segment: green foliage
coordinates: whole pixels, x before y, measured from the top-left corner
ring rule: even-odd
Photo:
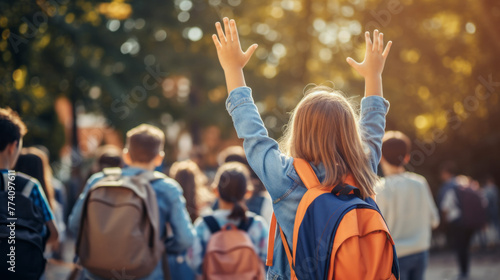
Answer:
[[[215,30],[213,23],[225,16],[237,18],[244,49],[254,42],[260,46],[244,72],[272,137],[279,137],[290,111],[301,97],[309,83],[331,84],[352,96],[363,96],[363,81],[349,67],[345,61],[346,56],[361,58],[364,46],[362,32],[378,27],[388,40],[395,41],[384,74],[385,97],[392,103],[386,128],[401,130],[416,140],[410,169],[436,176],[436,166],[445,159],[455,159],[466,173],[477,175],[499,169],[500,139],[498,102],[500,73],[497,51],[500,47],[500,3],[490,0],[463,3],[459,1],[369,0],[279,0],[261,1],[239,0],[112,1],[107,3],[87,0],[54,0],[50,1],[12,0],[0,2],[0,61],[0,106],[10,106],[19,111],[33,128],[28,141],[45,144],[56,150],[64,141],[48,136],[60,130],[54,111],[54,101],[63,95],[88,111],[102,113],[111,125],[123,132],[137,124],[147,122],[166,127],[179,119],[195,136],[195,142],[200,143],[199,130],[210,125],[218,125],[226,136],[232,135],[233,129],[224,105],[226,95],[222,70],[218,64],[210,36]],[[431,176],[431,182],[437,184],[436,177]]]

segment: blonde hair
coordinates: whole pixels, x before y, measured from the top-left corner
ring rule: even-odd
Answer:
[[[291,157],[304,159],[317,165],[321,163],[325,168],[325,179],[320,183],[324,186],[335,186],[344,182],[348,175],[352,175],[361,193],[364,198],[375,195],[374,187],[378,181],[377,175],[372,171],[369,161],[369,156],[364,150],[358,121],[359,117],[348,100],[339,92],[325,86],[317,86],[309,90],[293,111],[290,121],[280,142],[280,147],[283,152]]]

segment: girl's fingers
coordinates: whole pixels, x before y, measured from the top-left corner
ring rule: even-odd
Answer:
[[[212,38],[214,42],[214,44],[217,50],[220,50],[222,47],[220,42],[219,39],[218,39],[216,34],[214,34],[213,33]]]
[[[368,52],[368,50],[372,50],[372,42],[370,36],[370,32],[368,31],[365,32],[366,49]]]
[[[223,20],[224,24],[224,29],[226,36],[227,40],[231,42],[232,41],[233,41],[231,29],[229,25],[229,20],[226,16]]]
[[[379,44],[378,51],[380,54],[383,50],[384,46],[383,36],[383,33],[380,33],[379,36]]]
[[[392,45],[392,41],[390,41],[386,44],[388,45],[386,46],[384,51],[383,51],[382,55],[385,59],[387,57],[390,51]]]
[[[256,44],[254,44],[250,46],[245,53],[245,55],[249,58],[251,57],[257,48],[259,46]]]
[[[222,29],[220,22],[216,22],[216,28],[219,38],[221,44],[223,44],[227,43],[227,40]]]
[[[230,22],[231,34],[233,41],[239,42],[238,32],[237,29],[236,24],[234,19],[231,19]]]
[[[359,65],[359,63],[355,61],[355,60],[350,57],[349,56],[346,60],[348,64],[352,67],[357,70],[357,69]]]
[[[376,28],[374,31],[373,38],[373,44],[372,51],[374,51],[378,50],[379,44],[379,32]]]

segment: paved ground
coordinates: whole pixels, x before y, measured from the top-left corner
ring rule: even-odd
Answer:
[[[478,250],[472,254],[471,272],[469,280],[500,280],[500,247],[496,246],[498,248],[489,250]],[[455,260],[455,256],[450,251],[441,251],[439,252],[431,252],[430,256],[429,265],[426,275],[426,280],[450,280],[457,279],[458,271],[458,267]],[[49,262],[46,272],[46,280],[66,280],[71,270],[71,260],[73,253],[72,249],[74,245],[71,243],[66,246],[64,253],[64,257],[67,262],[54,263],[53,261]]]
[[[500,248],[495,249],[497,250],[483,251],[473,253],[471,260],[471,268],[469,280],[500,280]],[[458,271],[458,266],[454,255],[450,252],[433,252],[430,256],[429,267],[426,274],[426,280],[446,280],[457,279]]]

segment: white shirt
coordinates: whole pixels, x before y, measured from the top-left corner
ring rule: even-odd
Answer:
[[[439,224],[439,215],[427,182],[425,178],[417,174],[409,172],[405,172],[400,174],[390,175],[381,180],[381,186],[378,186],[376,200],[378,205],[385,219],[394,240],[398,257],[402,257],[428,250],[430,248],[432,228],[436,228]]]
[[[446,212],[445,218],[448,223],[450,223],[460,218],[461,214],[461,211],[458,205],[458,198],[456,192],[454,188],[450,188],[444,195],[440,207],[443,212]]]

